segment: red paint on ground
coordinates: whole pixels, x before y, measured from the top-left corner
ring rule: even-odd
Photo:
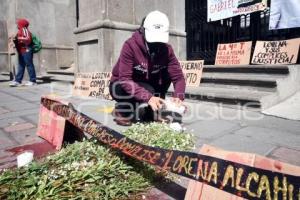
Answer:
[[[37,143],[21,146],[16,147],[9,149],[6,150],[6,151],[14,153],[14,155],[16,155],[22,153],[22,152],[30,150],[34,152],[34,157],[36,158],[40,158],[47,155],[47,154],[56,152],[56,151],[55,147],[46,141],[42,141],[44,142]]]

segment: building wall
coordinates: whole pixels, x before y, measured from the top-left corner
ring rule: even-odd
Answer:
[[[118,59],[121,48],[125,40],[129,38],[132,34],[140,25],[142,20],[150,11],[159,10],[167,14],[170,21],[170,43],[173,47],[176,55],[182,60],[186,59],[185,18],[185,1],[179,0],[102,0],[89,0],[88,5],[85,0],[79,0],[79,27],[75,29],[75,60],[77,71],[83,72],[104,71],[110,71],[112,67]]]
[[[30,24],[29,28],[31,32],[35,33],[41,40],[44,48],[34,56],[34,61],[37,71],[42,74],[51,69],[57,69],[63,66],[70,66],[74,61],[74,50],[73,46],[74,42],[74,36],[73,31],[76,26],[76,9],[75,0],[4,0],[0,0],[1,4],[0,9],[0,21],[5,22],[7,21],[7,33],[5,34],[12,35],[17,31],[15,23],[16,19],[21,18],[25,18],[29,20]],[[0,43],[0,62],[0,71],[8,71],[7,58],[7,50],[6,46]],[[6,31],[0,25],[0,34],[5,33]]]

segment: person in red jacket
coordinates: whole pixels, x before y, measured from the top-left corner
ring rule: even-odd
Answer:
[[[35,68],[33,62],[32,38],[32,37],[31,33],[28,28],[29,24],[28,20],[24,19],[18,19],[17,21],[17,25],[18,31],[15,37],[14,36],[14,41],[18,54],[19,63],[17,73],[15,80],[10,83],[10,86],[17,86],[21,85],[25,70],[25,66],[27,69],[29,75],[30,81],[24,85],[29,86],[36,85],[36,77]]]
[[[114,112],[116,122],[121,125],[131,125],[131,121],[138,120],[141,116],[137,109],[142,105],[146,105],[142,115],[149,119],[154,119],[155,113],[162,108],[167,91],[171,83],[173,83],[175,92],[172,99],[177,105],[181,105],[184,99],[185,87],[185,79],[181,68],[172,48],[168,43],[169,37],[169,22],[168,18],[164,13],[157,11],[153,11],[148,14],[144,20],[142,25],[124,44],[121,51],[120,56],[116,64],[113,68],[109,87],[112,98],[117,101]]]

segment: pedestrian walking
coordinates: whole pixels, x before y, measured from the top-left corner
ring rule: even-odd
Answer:
[[[26,83],[23,85],[27,86],[31,86],[36,85],[36,76],[35,67],[33,63],[33,50],[32,33],[28,30],[29,25],[29,21],[25,19],[18,19],[17,21],[17,25],[18,31],[17,33],[13,38],[18,55],[18,62],[19,60],[17,73],[14,81],[13,81],[8,85],[13,86],[18,86],[22,84],[23,76],[24,76],[25,68],[27,68],[30,80]]]

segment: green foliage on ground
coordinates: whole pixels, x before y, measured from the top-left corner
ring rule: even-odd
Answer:
[[[87,140],[68,145],[55,155],[49,156],[41,163],[33,162],[27,167],[17,169],[7,170],[0,174],[0,199],[131,199],[136,197],[149,188],[156,179],[156,174],[154,168],[129,159],[106,147],[101,145],[95,141]],[[151,123],[153,124],[137,124],[128,129],[125,133],[128,137],[148,145],[157,146],[164,148],[171,148],[181,150],[185,150],[190,149],[193,145],[192,136],[189,134],[176,132],[170,129],[164,124]]]

